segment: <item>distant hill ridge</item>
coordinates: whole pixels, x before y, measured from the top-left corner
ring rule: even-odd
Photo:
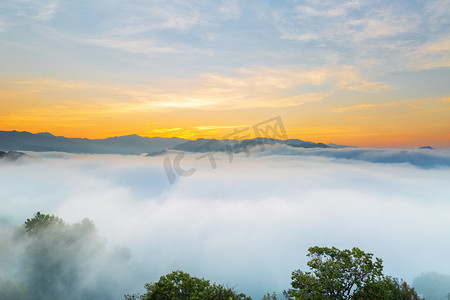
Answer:
[[[35,151],[53,151],[73,153],[100,154],[128,154],[137,155],[154,151],[158,151],[175,146],[186,141],[185,139],[177,138],[166,138],[156,137],[150,138],[133,135],[114,137],[103,139],[69,138],[57,136],[47,132],[34,134],[25,131],[21,132],[15,131],[0,131],[0,150],[6,151],[9,150]]]
[[[321,143],[308,142],[296,139],[281,140],[270,138],[255,138],[251,139],[246,139],[241,141],[235,140],[200,139],[183,143],[171,148],[174,150],[192,152],[205,152],[214,151],[227,152],[229,151],[237,153],[246,151],[253,147],[259,146],[280,144],[298,148],[331,148],[331,146]],[[156,152],[148,155],[151,156],[155,156]],[[338,147],[344,147],[343,145]]]
[[[194,140],[188,140],[180,138],[144,137],[135,134],[131,135],[111,137],[104,139],[68,138],[61,136],[56,136],[48,132],[44,132],[35,134],[24,131],[0,131],[0,150],[5,151],[11,150],[32,151],[52,151],[74,153],[97,154],[119,154],[138,155],[144,153],[148,153],[152,156],[165,153],[165,149],[172,149],[182,151],[197,152],[220,151],[228,151],[232,145],[232,152],[240,152],[244,151],[248,148],[260,145],[267,145],[284,144],[292,147],[313,148],[336,148],[347,147],[338,145],[309,142],[296,139],[282,140],[266,138],[256,138],[239,141],[235,140],[200,139]]]

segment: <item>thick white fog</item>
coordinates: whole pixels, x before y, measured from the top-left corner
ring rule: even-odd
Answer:
[[[291,271],[305,268],[307,248],[314,245],[350,248],[356,246],[383,259],[386,274],[405,279],[410,283],[423,272],[432,271],[450,274],[450,152],[445,150],[386,150],[374,149],[288,150],[282,147],[266,147],[264,152],[255,151],[248,157],[244,154],[235,155],[231,164],[227,154],[214,154],[218,167],[213,170],[207,158],[197,159],[202,154],[187,154],[180,163],[183,169],[196,168],[194,175],[179,178],[170,186],[163,164],[165,156],[155,157],[102,155],[76,155],[56,153],[29,153],[36,158],[0,163],[0,223],[2,236],[6,241],[8,226],[19,226],[38,211],[59,216],[70,224],[88,218],[94,222],[100,237],[105,239],[108,256],[118,251],[129,258],[115,268],[97,257],[89,266],[104,274],[110,274],[111,289],[119,297],[125,293],[142,292],[144,283],[158,280],[160,276],[177,269],[228,285],[259,300],[264,293],[289,289]],[[18,275],[15,264],[20,259],[20,252],[6,246],[0,247],[0,263],[5,273],[2,277]],[[176,153],[170,155],[172,161]]]

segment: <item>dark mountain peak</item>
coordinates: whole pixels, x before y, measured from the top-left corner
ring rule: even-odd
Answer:
[[[304,148],[330,148],[329,146],[323,143],[317,143],[295,139],[291,139],[286,141],[286,145],[293,147]]]
[[[334,143],[330,143],[326,145],[329,146],[331,148],[339,149],[342,148],[358,148],[355,146],[339,145]]]
[[[192,140],[178,145],[171,149],[175,150],[191,152],[228,151],[232,151],[237,153],[245,151],[253,147],[265,145],[273,145],[280,144],[292,147],[307,148],[329,148],[329,146],[323,143],[308,142],[295,139],[286,140],[281,140],[273,138],[257,137],[258,138],[246,139],[241,141],[231,140],[232,142],[228,140],[206,139],[202,138],[192,141]]]
[[[435,149],[431,146],[421,146],[423,147],[419,147],[419,149],[431,149],[429,150]]]
[[[48,132],[41,132],[36,134],[38,135],[50,137],[54,137],[56,136]]]
[[[32,135],[32,133],[25,131],[21,131],[13,130],[11,131],[0,131],[1,134],[11,134],[15,135],[20,134],[28,134]]]
[[[194,141],[195,143],[195,141],[202,142],[213,142],[218,141],[217,139],[213,138],[214,139],[204,138],[198,138],[198,139]]]
[[[9,161],[14,161],[20,158],[28,155],[24,153],[15,151],[7,151],[9,152],[0,151],[0,159],[8,160]]]
[[[291,143],[301,143],[305,142],[305,141],[298,139],[290,139],[286,140],[287,145],[288,144]]]
[[[145,156],[152,157],[159,156],[167,153],[168,152],[167,149],[163,149],[163,150],[150,153],[149,153]]]
[[[278,143],[285,144],[285,142],[286,141],[273,138],[260,137],[256,137],[256,138],[244,140],[242,142],[246,141],[251,140],[258,142],[261,142],[267,144],[274,144]]]
[[[210,139],[198,138],[200,139],[187,141],[184,143],[182,143],[172,148],[175,150],[185,151],[192,152],[198,152],[221,151],[225,151],[225,143],[216,139]]]
[[[141,139],[146,137],[142,137],[136,134],[131,134],[129,135],[118,136],[110,137],[109,137],[104,140],[111,140],[120,139],[118,140],[123,139],[121,140],[128,139]],[[102,139],[98,139],[96,140],[100,140]]]
[[[128,135],[125,135],[120,137],[124,137],[137,138],[143,138],[143,137],[136,134],[132,134]]]

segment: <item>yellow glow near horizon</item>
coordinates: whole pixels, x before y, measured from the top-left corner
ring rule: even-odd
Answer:
[[[344,75],[338,76],[336,70],[322,68],[298,73],[288,69],[270,69],[240,70],[238,77],[228,77],[211,74],[184,81],[184,87],[163,89],[148,85],[132,86],[57,80],[43,78],[19,81],[4,81],[0,83],[3,101],[1,114],[3,130],[22,130],[36,133],[45,131],[67,137],[104,138],[114,136],[133,134],[144,136],[179,137],[188,139],[205,138],[222,138],[236,128],[248,126],[278,115],[282,116],[289,137],[318,142],[378,147],[405,147],[429,144],[440,147],[449,147],[450,115],[450,97],[408,99],[392,101],[383,101],[384,95],[390,91],[390,87],[382,83],[371,83],[361,78],[352,68],[344,67],[338,70]],[[301,84],[325,84],[327,82],[336,88],[327,92],[286,92]],[[367,103],[356,102],[348,98],[349,92],[368,98]]]
[[[276,108],[278,90],[268,91],[266,98],[272,97],[273,108],[262,106],[251,110],[246,106],[258,106],[253,100],[234,109],[219,110],[210,106],[214,103],[222,107],[227,102],[206,101],[198,105],[168,105],[162,108],[157,97],[168,96],[154,93],[155,100],[149,101],[148,95],[131,88],[92,85],[80,83],[69,83],[47,80],[34,80],[36,81],[7,83],[2,83],[2,98],[8,100],[2,108],[2,130],[30,131],[34,133],[47,131],[57,135],[69,137],[102,138],[131,134],[137,134],[142,136],[179,137],[188,139],[205,138],[222,138],[236,128],[246,127],[277,115],[282,117],[289,137],[318,142],[377,147],[411,147],[430,144],[439,147],[449,147],[450,116],[450,97],[409,99],[400,101],[342,106],[346,100],[337,95],[325,96],[310,100],[307,95],[304,103],[286,106],[284,101]],[[245,95],[255,93],[239,89],[245,102]],[[123,94],[137,96],[131,100]],[[189,99],[189,90],[182,90],[187,93],[184,97]]]

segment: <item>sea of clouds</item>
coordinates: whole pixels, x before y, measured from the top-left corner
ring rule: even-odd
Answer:
[[[248,158],[246,153],[234,154],[232,163],[227,153],[213,153],[217,168],[213,169],[207,156],[198,160],[202,154],[186,153],[180,164],[183,169],[195,168],[192,176],[178,177],[174,184],[170,184],[163,166],[165,156],[153,157],[109,155],[78,155],[62,153],[28,153],[33,157],[0,164],[0,237],[3,242],[0,252],[0,277],[20,280],[21,246],[11,242],[11,228],[19,226],[38,211],[57,215],[69,223],[75,223],[87,218],[93,221],[106,246],[103,250],[110,258],[117,254],[121,262],[116,266],[98,254],[73,259],[85,260],[87,278],[98,278],[94,281],[84,280],[83,285],[99,285],[99,275],[109,277],[104,288],[116,299],[127,293],[142,292],[144,283],[158,280],[160,276],[175,270],[183,270],[193,275],[226,284],[259,300],[267,292],[289,289],[291,271],[298,269],[306,270],[306,256],[308,247],[316,245],[343,248],[358,247],[383,259],[386,274],[402,278],[410,282],[423,272],[434,271],[450,274],[450,222],[450,150],[328,149],[294,149],[283,146],[265,146],[264,152],[258,148],[252,149]],[[168,153],[172,162],[177,153]]]

